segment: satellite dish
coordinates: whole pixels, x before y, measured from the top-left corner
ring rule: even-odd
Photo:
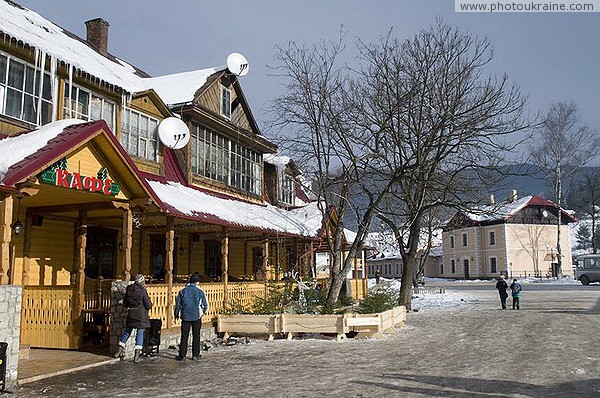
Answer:
[[[168,117],[160,122],[158,129],[158,135],[161,142],[166,146],[173,149],[180,149],[186,146],[189,141],[190,137],[188,126],[181,119],[174,117]]]
[[[230,53],[227,58],[227,67],[232,74],[239,76],[244,76],[248,73],[249,69],[249,64],[246,58],[242,54],[236,53]]]

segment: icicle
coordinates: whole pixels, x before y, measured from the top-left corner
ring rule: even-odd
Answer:
[[[42,50],[41,54],[40,65],[40,74],[38,95],[38,99],[37,110],[38,108],[37,117],[37,124],[38,126],[42,125],[42,103],[44,83],[46,56],[46,52]]]
[[[69,91],[68,95],[69,103],[68,107],[69,117],[73,119],[73,111],[72,96],[73,86],[72,88],[73,78],[73,65],[69,64],[69,72],[68,76],[69,82]]]
[[[52,120],[53,122],[57,120],[58,96],[58,83],[57,85],[58,78],[56,74],[57,66],[58,61],[55,55],[50,55],[50,76],[51,88],[52,110]]]
[[[33,82],[32,86],[34,93],[31,93],[35,95],[36,80],[37,78],[38,66],[40,51],[38,48],[35,48],[34,70],[33,78]],[[33,108],[36,113],[38,108],[39,110],[38,103],[34,102],[33,102]]]

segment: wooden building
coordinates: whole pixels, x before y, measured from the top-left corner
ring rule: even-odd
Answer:
[[[143,273],[155,284],[148,287],[155,305],[150,316],[161,318],[165,328],[178,325],[171,317],[174,295],[190,273],[198,272],[203,276],[213,315],[234,300],[246,300],[265,291],[266,280],[277,280],[287,271],[294,270],[309,276],[314,254],[312,246],[322,225],[317,207],[305,202],[293,181],[297,171],[280,175],[292,177],[292,186],[286,178],[267,179],[263,155],[276,153],[277,147],[262,135],[241,88],[239,77],[226,68],[213,68],[156,77],[122,61],[108,52],[108,23],[101,19],[87,21],[87,39],[79,38],[33,12],[9,1],[0,0],[0,152],[3,156],[0,162],[0,284],[23,284],[21,342],[36,347],[77,348],[81,345],[83,324],[99,314],[106,315],[110,284],[115,279],[129,280],[132,274]],[[178,150],[163,145],[158,134],[162,122],[175,117],[185,122],[190,141]],[[275,201],[266,193],[291,188],[293,203],[288,203],[280,193]],[[313,222],[305,222],[309,213]]]

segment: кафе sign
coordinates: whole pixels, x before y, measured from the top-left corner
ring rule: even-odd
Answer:
[[[38,176],[40,182],[66,188],[94,192],[115,196],[119,194],[120,190],[120,186],[109,178],[108,180],[108,172],[106,167],[102,167],[98,172],[96,177],[86,176],[67,171],[67,159],[63,158],[55,164],[42,172]]]

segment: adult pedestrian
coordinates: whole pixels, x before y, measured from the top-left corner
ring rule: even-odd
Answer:
[[[145,278],[142,274],[137,274],[134,279],[134,283],[127,285],[126,292],[123,301],[123,305],[128,310],[125,328],[118,344],[118,349],[113,357],[124,359],[126,343],[134,329],[136,329],[136,338],[134,350],[134,363],[141,362],[141,353],[143,346],[144,334],[144,330],[150,327],[148,312],[152,306],[151,302],[147,293],[145,282]]]
[[[500,275],[500,276],[496,284],[496,288],[499,292],[501,302],[502,310],[506,309],[506,302],[508,295],[507,291],[508,287],[507,283],[505,279],[504,275]]]
[[[200,278],[199,274],[195,273],[190,276],[189,283],[178,293],[175,306],[175,311],[174,315],[176,320],[181,319],[181,336],[179,348],[179,353],[175,358],[181,361],[185,359],[188,347],[188,341],[190,329],[192,330],[192,360],[200,360],[200,341],[201,319],[208,308],[208,304],[205,293],[199,287]]]
[[[518,279],[513,279],[512,283],[511,283],[510,287],[512,294],[512,307],[513,311],[515,309],[519,310],[520,308],[520,298],[522,289],[522,285],[516,280]]]

